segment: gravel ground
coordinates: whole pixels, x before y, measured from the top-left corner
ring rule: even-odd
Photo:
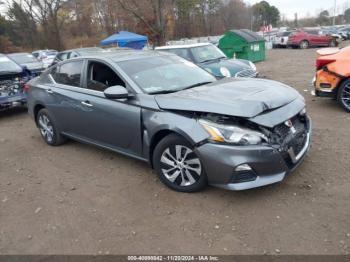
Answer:
[[[54,148],[44,144],[33,122],[24,110],[16,109],[0,114],[0,254],[276,254],[350,254],[349,198],[350,194],[350,141],[349,137],[350,115],[342,110],[335,101],[325,98],[315,98],[310,95],[311,83],[315,68],[315,49],[303,50],[280,49],[267,52],[267,61],[258,64],[259,71],[266,77],[280,81],[295,87],[306,99],[308,110],[313,120],[314,128],[312,149],[302,166],[280,184],[242,192],[232,192],[209,187],[202,192],[194,194],[183,194],[170,191],[161,184],[147,164],[104,150],[73,142]]]

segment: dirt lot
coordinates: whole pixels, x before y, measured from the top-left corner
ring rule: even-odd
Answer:
[[[159,182],[147,164],[103,150],[74,142],[70,142],[61,147],[53,148],[44,144],[33,122],[23,109],[0,113],[0,254],[202,254],[350,254],[350,204],[350,156],[349,147],[350,114],[346,113],[331,99],[314,98],[310,95],[315,59],[315,49],[305,50],[280,50],[268,51],[266,62],[258,64],[260,72],[269,78],[281,81],[294,87],[306,98],[308,109],[313,119],[314,128],[313,145],[308,157],[302,166],[282,183],[258,189],[241,192],[233,192],[212,188],[196,194],[183,194],[170,191]]]

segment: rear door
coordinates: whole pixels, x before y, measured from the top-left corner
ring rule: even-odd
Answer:
[[[316,30],[309,30],[305,32],[306,34],[306,39],[310,42],[308,43],[312,46],[316,46],[319,45],[319,38],[318,31]]]
[[[81,116],[81,106],[80,101],[82,98],[81,90],[82,76],[85,60],[75,60],[73,61],[68,61],[53,68],[50,73],[53,83],[47,86],[46,92],[50,97],[50,101],[52,101],[48,106],[50,111],[52,112],[55,119],[60,126],[61,131],[68,134],[79,134],[81,127],[79,120]]]

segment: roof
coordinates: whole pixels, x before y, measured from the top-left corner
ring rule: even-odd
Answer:
[[[114,34],[105,39],[100,42],[101,45],[110,45],[115,44],[121,47],[130,47],[136,49],[141,49],[144,47],[148,40],[147,36],[145,36],[126,31],[121,31]]]
[[[114,62],[118,62],[137,59],[151,58],[157,56],[157,57],[166,56],[176,56],[176,55],[169,53],[153,51],[154,50],[138,50],[124,49],[126,50],[110,51],[91,53],[88,54],[78,58],[73,58],[75,59],[88,58],[100,59],[110,59],[114,61]],[[71,61],[72,59],[68,60],[65,61]]]
[[[32,55],[29,53],[24,52],[20,52],[18,53],[11,53],[7,55],[10,56],[19,56],[28,55]]]
[[[231,30],[229,31],[237,35],[249,43],[251,42],[264,41],[265,41],[265,39],[256,33],[247,29],[242,29],[238,30]]]
[[[98,52],[104,49],[100,48],[101,47],[86,47],[84,48],[80,48],[65,50],[60,52],[60,53],[73,52],[73,51],[78,53],[83,52]]]
[[[46,49],[42,50],[36,50],[31,53],[44,52],[59,52],[57,50],[51,49]]]
[[[186,48],[190,48],[203,46],[212,45],[211,43],[198,43],[194,44],[190,44],[178,45],[174,45],[164,46],[156,47],[155,50],[164,50],[173,49]]]

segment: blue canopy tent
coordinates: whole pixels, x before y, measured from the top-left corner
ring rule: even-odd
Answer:
[[[110,45],[114,44],[119,46],[120,47],[127,47],[135,49],[142,49],[146,44],[148,40],[147,36],[140,35],[130,32],[124,31],[120,31],[113,35],[112,35],[105,39],[100,42],[101,45]]]

